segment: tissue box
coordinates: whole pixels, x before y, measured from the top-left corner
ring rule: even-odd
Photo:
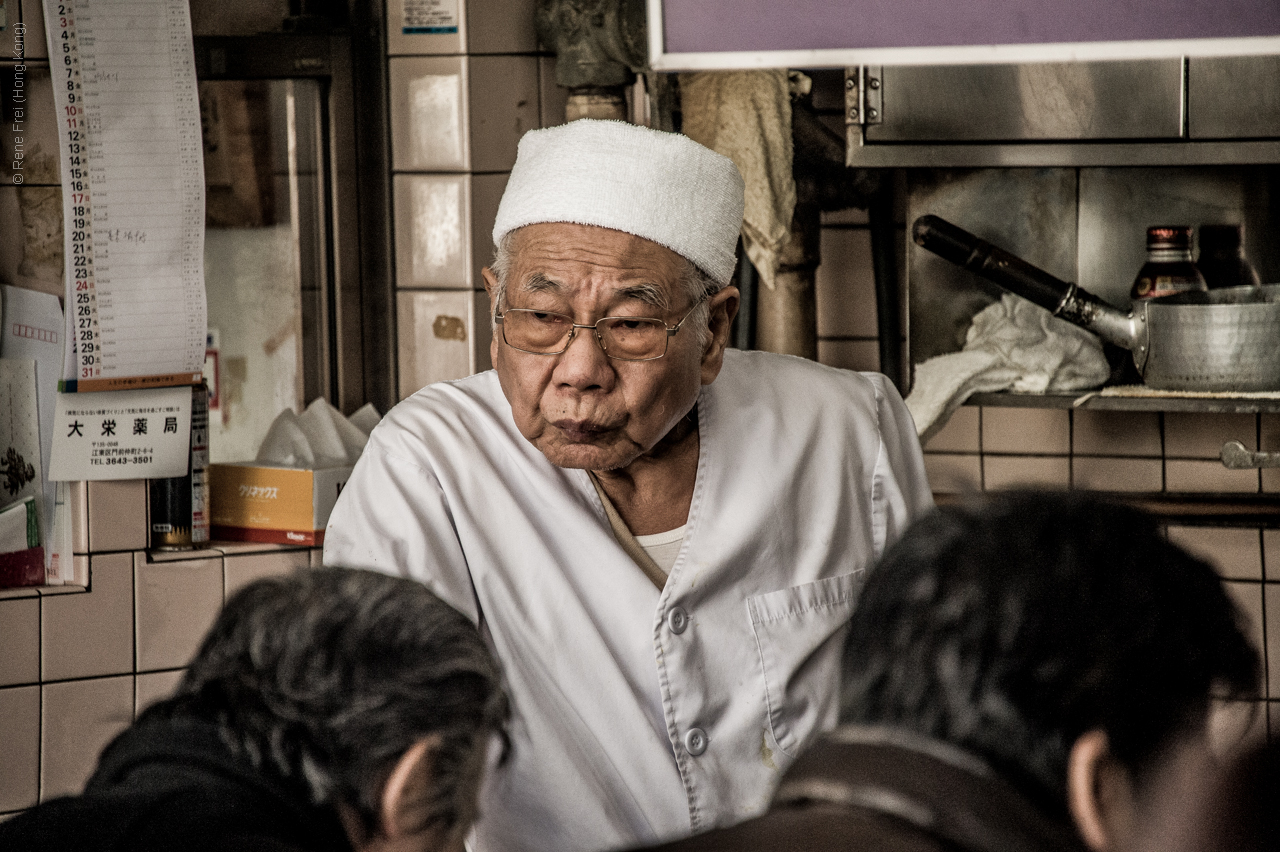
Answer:
[[[226,540],[306,545],[322,545],[329,515],[353,468],[349,466],[302,469],[243,462],[210,464],[209,469],[212,538]]]

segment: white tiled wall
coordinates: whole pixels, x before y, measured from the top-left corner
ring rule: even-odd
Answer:
[[[132,555],[128,553],[103,553],[90,556],[90,574],[89,593],[42,596],[41,681],[55,681],[132,672],[134,647],[133,626],[134,588]]]
[[[105,488],[79,486],[73,489],[73,508],[96,535],[79,539],[88,587],[0,590],[0,817],[54,796],[78,791],[92,770],[102,747],[146,706],[171,691],[227,596],[255,578],[318,567],[320,551],[258,544],[216,543],[208,550],[161,553],[132,547],[146,540],[146,495],[141,482],[120,482]],[[115,550],[88,551],[89,540],[127,545]],[[141,508],[133,499],[143,494]]]
[[[492,225],[520,137],[528,130],[563,123],[564,92],[554,85],[554,58],[538,54],[533,26],[534,0],[462,0],[458,34],[402,34],[402,0],[388,0],[388,12],[395,268],[396,273],[399,392],[402,399],[431,381],[458,378],[489,367],[490,311],[479,270],[492,260]]]
[[[287,549],[272,545],[217,544],[214,550],[166,554],[131,551],[92,554],[88,591],[14,590],[0,596],[0,787],[0,813],[16,811],[53,796],[78,791],[92,770],[101,747],[149,704],[171,690],[226,597],[253,579],[317,566],[319,550]]]
[[[96,764],[98,755],[106,744],[132,722],[134,707],[134,676],[127,675],[47,683],[42,685],[40,792],[41,801],[79,792]]]
[[[150,562],[146,553],[135,553],[133,557],[135,672],[145,672],[180,668],[190,660],[223,602],[224,584],[224,563],[220,553],[210,557],[158,562]]]
[[[426,291],[400,290],[397,294],[397,318],[399,338],[399,364],[400,394],[402,398],[433,382],[454,379],[490,368],[491,332],[488,297],[484,291],[464,290],[438,290]]]
[[[0,767],[0,812],[14,811],[27,808],[35,804],[38,798],[40,754],[40,687],[36,685],[0,689]]]

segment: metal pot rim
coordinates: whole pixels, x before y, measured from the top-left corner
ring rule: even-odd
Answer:
[[[1245,286],[1215,289],[1204,291],[1185,291],[1147,300],[1143,303],[1151,306],[1164,305],[1233,305],[1268,304],[1280,302],[1280,284],[1270,284],[1263,286]]]

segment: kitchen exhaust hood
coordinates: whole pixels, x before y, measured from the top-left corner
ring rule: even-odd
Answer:
[[[975,167],[1232,165],[1280,163],[1280,56],[1232,56],[1051,63],[932,66],[857,66],[845,69],[847,164],[862,167]]]

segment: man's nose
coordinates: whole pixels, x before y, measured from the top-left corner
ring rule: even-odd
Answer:
[[[555,376],[557,383],[583,389],[598,387],[607,390],[611,389],[615,374],[594,326],[578,326],[574,327],[572,336],[567,348],[558,358]]]

